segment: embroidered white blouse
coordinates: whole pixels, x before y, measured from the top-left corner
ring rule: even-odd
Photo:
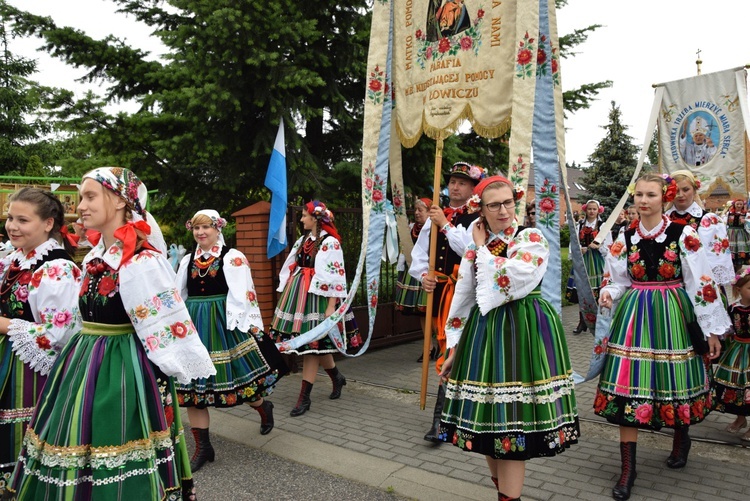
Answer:
[[[199,337],[181,297],[175,286],[175,274],[165,257],[156,251],[144,250],[136,254],[126,262],[122,263],[122,243],[118,240],[106,250],[102,239],[84,258],[83,265],[95,258],[100,258],[112,268],[119,271],[118,282],[121,299],[138,337],[144,347],[148,358],[166,374],[174,377],[181,383],[188,383],[191,379],[204,378],[217,373],[208,352]]]
[[[703,213],[703,209],[694,202],[691,206],[687,208],[686,212],[697,218],[701,218],[699,224],[695,228],[700,238],[704,248],[710,265],[717,283],[721,285],[729,286],[735,275],[729,243],[726,223],[714,213],[710,212]],[[673,207],[664,213],[668,216],[674,212],[679,212]]]
[[[58,354],[72,335],[81,328],[81,320],[78,304],[78,298],[81,282],[81,272],[73,262],[65,259],[56,259],[46,262],[33,273],[30,284],[22,288],[35,322],[15,318],[10,320],[7,336],[12,340],[12,348],[16,355],[33,370],[43,375],[48,374]],[[51,251],[63,248],[56,240],[50,239],[37,247],[30,257],[23,255],[21,250],[16,250],[3,258],[0,262],[0,283],[4,280],[10,265],[14,260],[18,262],[22,270],[30,270]]]
[[[238,329],[242,332],[247,333],[254,327],[263,332],[263,322],[248,261],[244,254],[235,249],[229,249],[223,259],[222,264],[224,275],[228,288],[226,303],[227,328],[231,330]],[[183,298],[188,298],[187,282],[191,261],[199,258],[220,257],[224,245],[219,242],[208,251],[204,251],[199,247],[194,254],[184,256],[180,263],[177,273],[177,285]]]
[[[422,228],[411,254],[412,262],[408,273],[414,278],[421,281],[423,276],[428,272],[429,266],[429,248],[431,229],[433,223],[428,219]],[[460,224],[456,226],[451,225],[447,228],[446,237],[449,245],[456,254],[463,256],[466,249],[473,241],[471,231]]]
[[[697,320],[705,336],[712,334],[721,336],[729,330],[731,323],[720,296],[709,261],[698,233],[689,225],[685,225],[678,242],[681,271],[684,287],[693,305]],[[606,291],[610,293],[613,302],[619,300],[626,291],[632,288],[633,282],[628,272],[628,259],[634,258],[626,247],[625,233],[621,232],[615,242],[610,248],[610,252],[605,261],[604,278],[600,294]],[[639,222],[642,235],[653,235],[662,230],[662,223],[649,231]],[[642,238],[636,232],[631,239],[631,244],[636,247]],[[663,243],[667,237],[665,232],[655,238],[656,242]],[[666,223],[671,226],[671,220]]]
[[[549,245],[539,229],[526,228],[516,234],[519,225],[515,221],[504,234],[493,235],[489,241],[499,237],[507,246],[507,257],[498,257],[492,254],[485,245],[477,248],[473,242],[467,247],[460,264],[458,278],[446,325],[447,347],[452,348],[458,343],[472,308],[476,304],[483,316],[500,306],[525,297],[539,285],[547,269],[549,252]],[[469,234],[472,234],[474,222],[469,225]]]
[[[314,294],[325,297],[335,297],[344,298],[347,294],[347,287],[343,251],[338,240],[323,230],[318,238],[323,239],[315,257],[314,272],[308,292]],[[279,275],[279,286],[276,291],[283,291],[292,275],[298,274],[300,270],[296,263],[297,252],[307,236],[303,236],[296,241],[283,265]]]

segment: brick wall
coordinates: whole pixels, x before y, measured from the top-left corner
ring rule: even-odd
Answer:
[[[269,330],[278,295],[275,290],[278,285],[278,276],[279,270],[286,256],[285,251],[271,259],[267,258],[266,249],[270,208],[270,202],[262,201],[254,204],[232,214],[236,221],[236,248],[244,254],[249,261],[265,329]]]

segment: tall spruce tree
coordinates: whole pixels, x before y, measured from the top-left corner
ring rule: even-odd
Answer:
[[[603,127],[606,131],[605,137],[598,143],[594,151],[589,157],[590,166],[582,178],[582,183],[589,193],[588,198],[592,198],[597,200],[608,209],[612,209],[625,192],[635,169],[639,149],[633,142],[633,138],[625,133],[628,127],[621,123],[621,113],[619,107],[612,100],[609,115],[609,123]],[[585,203],[586,199],[582,199],[578,202]]]

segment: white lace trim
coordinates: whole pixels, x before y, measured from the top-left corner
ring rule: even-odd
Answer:
[[[53,350],[43,350],[36,342],[37,336],[31,334],[33,323],[20,319],[12,319],[9,324],[7,334],[12,342],[11,348],[18,358],[36,372],[44,376],[49,373],[57,356],[57,352]]]
[[[48,484],[52,484],[58,487],[70,487],[88,483],[95,487],[120,482],[134,476],[149,476],[158,472],[160,464],[173,462],[174,458],[174,451],[170,447],[170,452],[168,456],[164,458],[157,458],[154,462],[153,466],[146,468],[140,468],[120,474],[100,479],[94,480],[93,475],[88,475],[73,479],[67,480],[63,480],[47,475],[42,475],[39,469],[32,469],[27,466],[27,458],[23,455],[19,456],[19,461],[23,464],[24,474],[28,476],[35,476],[42,482]]]
[[[19,263],[19,268],[25,270],[29,269],[41,260],[54,249],[58,249],[63,247],[54,239],[50,238],[35,248],[32,257],[27,259],[26,255],[23,254],[21,249],[17,249],[13,253],[9,254],[8,258],[11,262],[15,261]]]
[[[493,404],[519,402],[527,404],[546,404],[556,402],[564,396],[573,394],[574,383],[571,375],[563,379],[531,386],[514,385],[505,387],[498,387],[480,386],[469,383],[456,384],[455,380],[449,380],[446,386],[446,398],[468,400],[473,402]]]
[[[726,312],[723,308],[713,308],[709,311],[704,313],[697,314],[697,320],[702,329],[705,338],[708,339],[709,335],[712,334],[722,336],[731,330],[731,324],[728,316]]]
[[[735,276],[734,271],[732,268],[720,264],[712,268],[712,270],[716,283],[723,285],[730,284],[734,277]]]

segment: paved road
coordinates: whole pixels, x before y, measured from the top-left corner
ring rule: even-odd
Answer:
[[[212,436],[212,443],[218,452],[216,461],[208,464],[195,474],[199,501],[298,500],[396,501],[406,499],[389,492],[344,478],[252,447],[217,436]],[[368,474],[363,470],[362,475]]]

